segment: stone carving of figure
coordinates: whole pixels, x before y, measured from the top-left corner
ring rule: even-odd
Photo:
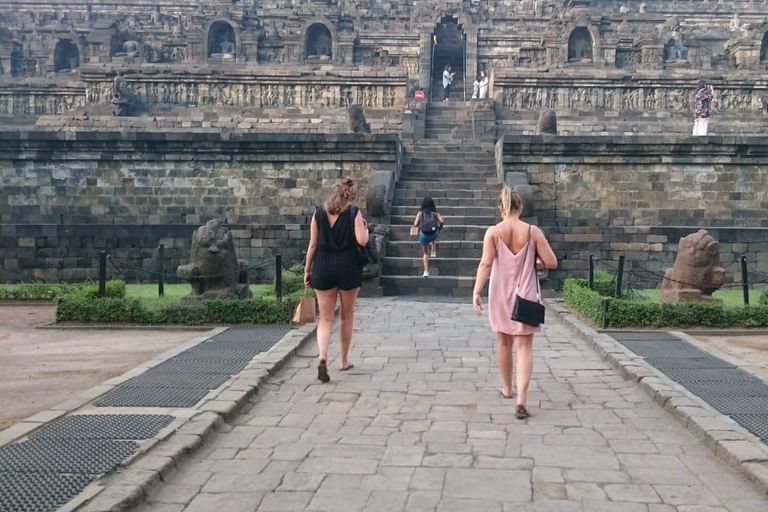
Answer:
[[[229,298],[246,299],[252,296],[250,289],[250,276],[248,270],[248,262],[237,258],[236,249],[233,237],[230,231],[221,220],[212,220],[195,231],[193,236],[190,263],[178,267],[177,274],[179,278],[189,281],[192,286],[192,292],[186,299],[198,299]]]
[[[733,17],[731,21],[730,27],[731,31],[737,31],[741,29],[741,21],[738,12],[735,12]]]
[[[125,116],[129,115],[131,99],[131,93],[126,81],[123,77],[118,75],[113,81],[113,87],[111,105],[112,103],[112,112],[113,116]]]
[[[234,58],[235,48],[234,44],[228,37],[222,41],[220,46],[223,59],[224,58]]]
[[[279,102],[279,100],[277,86],[273,85],[270,85],[268,91],[268,101],[270,106],[277,106]]]
[[[296,92],[294,86],[286,86],[284,93],[284,102],[285,106],[295,106],[295,96]]]
[[[711,294],[721,287],[725,280],[725,270],[720,266],[719,253],[719,243],[705,230],[700,230],[693,234],[683,237],[679,240],[678,251],[673,268],[666,270],[664,280],[662,284],[662,300],[669,301],[715,301]]]
[[[140,45],[138,41],[132,40],[128,40],[123,43],[123,48],[127,56],[131,57],[135,57],[139,56]]]

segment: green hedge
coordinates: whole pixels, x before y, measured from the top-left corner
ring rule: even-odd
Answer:
[[[292,318],[291,301],[280,301],[270,298],[262,298],[243,300],[221,299],[177,302],[155,309],[147,309],[138,299],[114,298],[101,298],[86,294],[71,294],[57,298],[56,322],[128,323],[135,324],[181,324],[185,325],[245,323],[287,323]]]
[[[626,327],[686,327],[695,326],[718,327],[768,327],[768,305],[763,304],[752,306],[725,306],[720,303],[698,303],[676,302],[658,303],[610,298],[606,317],[607,327],[619,328]],[[604,295],[595,290],[589,290],[587,281],[582,279],[567,278],[564,285],[565,301],[568,306],[596,324],[600,325],[602,321],[602,306]]]
[[[762,292],[759,300],[759,304],[768,306],[768,288],[765,288]]]
[[[98,284],[91,282],[68,284],[63,284],[37,282],[30,283],[7,285],[0,285],[0,300],[30,301],[51,300],[73,294],[83,294],[95,297],[98,295]],[[125,282],[118,280],[111,280],[106,282],[106,297],[121,298],[125,297],[126,291],[126,286]]]

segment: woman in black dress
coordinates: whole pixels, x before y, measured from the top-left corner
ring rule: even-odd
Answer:
[[[306,259],[304,280],[305,286],[314,288],[318,299],[319,317],[317,336],[319,354],[318,379],[327,383],[330,379],[327,369],[327,354],[335,313],[336,297],[340,296],[341,304],[340,360],[340,371],[346,371],[353,367],[347,359],[351,343],[355,302],[362,283],[362,268],[358,254],[357,245],[366,246],[369,238],[367,225],[359,209],[351,205],[358,195],[352,179],[343,179],[336,187],[333,193],[323,206],[317,208],[311,222],[310,240]]]

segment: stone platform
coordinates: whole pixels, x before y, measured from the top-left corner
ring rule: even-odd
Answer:
[[[360,301],[351,357],[357,368],[341,375],[333,363],[329,385],[316,381],[315,360],[309,357],[295,357],[263,387],[226,432],[212,438],[189,460],[148,493],[148,502],[139,510],[171,512],[209,511],[224,505],[229,511],[312,510],[566,511],[677,512],[735,512],[764,511],[768,505],[764,489],[744,480],[735,470],[714,457],[712,451],[619,371],[614,369],[585,341],[576,337],[554,319],[535,340],[535,367],[529,401],[533,415],[523,423],[513,418],[514,403],[501,398],[494,352],[495,341],[485,319],[475,315],[468,304],[386,298]]]

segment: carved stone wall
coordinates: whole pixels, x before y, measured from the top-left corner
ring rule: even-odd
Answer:
[[[321,204],[341,177],[352,177],[359,188],[358,204],[365,209],[366,187],[374,171],[399,172],[403,152],[397,135],[253,134],[227,136],[211,129],[204,133],[133,132],[126,134],[108,130],[95,136],[93,132],[25,132],[0,130],[0,183],[4,189],[0,199],[0,283],[10,280],[94,278],[99,249],[106,249],[116,255],[122,267],[137,270],[161,240],[174,251],[169,258],[177,264],[188,256],[189,235],[197,226],[213,218],[224,218],[241,230],[239,256],[257,261],[280,253],[290,259],[306,248],[309,216],[315,205]]]

